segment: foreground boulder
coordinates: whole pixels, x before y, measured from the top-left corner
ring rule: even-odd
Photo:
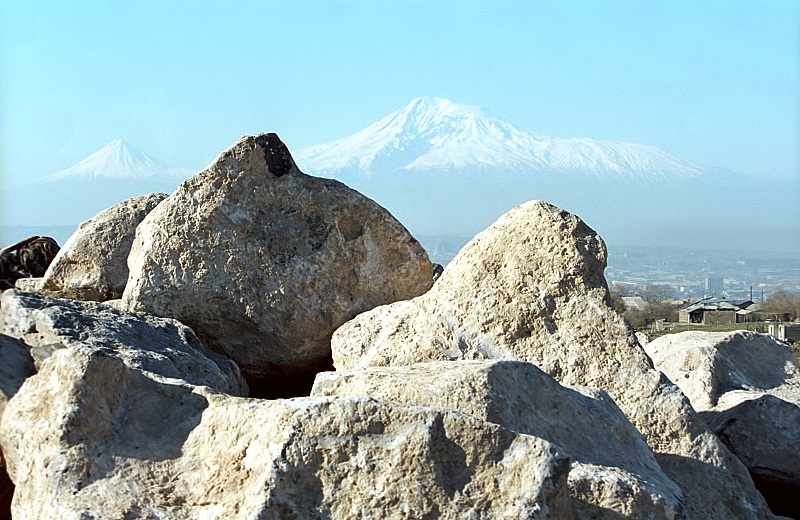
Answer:
[[[217,391],[237,395],[247,395],[247,386],[235,363],[205,347],[189,328],[175,320],[119,311],[104,304],[57,299],[35,294],[9,290],[0,295],[0,332],[19,339],[33,348],[48,347],[53,353],[65,349],[78,349],[84,352],[96,352],[100,355],[116,355],[128,366],[146,373],[154,373],[166,377],[184,380],[189,384],[207,386]]]
[[[130,273],[122,304],[130,310],[175,318],[192,327],[205,343],[236,360],[250,379],[269,378],[316,371],[330,364],[330,336],[337,327],[358,314],[379,305],[420,295],[432,285],[432,266],[423,248],[384,208],[337,181],[312,177],[299,171],[284,144],[273,133],[241,138],[202,172],[186,181],[145,218],[138,228],[128,262]]]
[[[154,193],[126,200],[101,212],[94,217],[82,223],[64,245],[45,273],[41,285],[41,291],[50,296],[83,300],[104,301],[121,297],[128,279],[127,258],[133,242],[136,227],[153,208],[165,198],[166,194]]]
[[[394,404],[453,409],[480,419],[498,424],[509,430],[538,437],[552,443],[571,459],[568,483],[577,518],[669,518],[681,518],[680,490],[662,471],[644,440],[604,391],[582,387],[563,387],[532,364],[512,361],[456,361],[425,363],[407,366],[378,367],[346,372],[318,373],[311,396],[367,396]]]
[[[551,443],[533,436],[518,434],[452,410],[391,405],[366,398],[336,397],[265,401],[230,397],[168,377],[135,369],[115,353],[70,348],[56,351],[37,376],[32,377],[9,404],[0,428],[0,443],[8,457],[9,472],[16,485],[13,506],[14,518],[162,518],[166,519],[289,518],[566,518],[574,518],[567,487],[569,461]]]
[[[680,387],[722,441],[744,462],[774,512],[800,518],[800,506],[795,499],[800,492],[800,373],[791,348],[768,335],[744,331],[716,333],[702,332],[686,332],[662,336],[645,347],[656,366]]]
[[[484,359],[514,359],[533,363],[563,384],[597,387],[606,391],[644,436],[663,470],[682,489],[684,510],[689,518],[767,518],[771,515],[746,470],[694,412],[685,396],[656,369],[621,317],[609,307],[610,297],[603,274],[606,263],[606,248],[597,234],[577,217],[544,202],[532,201],[513,209],[464,247],[427,294],[365,312],[338,329],[332,337],[333,358],[336,369],[352,370],[375,366],[395,366],[435,360]]]

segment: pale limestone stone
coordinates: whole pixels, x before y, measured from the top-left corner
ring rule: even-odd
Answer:
[[[446,519],[479,518],[575,518],[567,486],[570,462],[554,445],[537,437],[519,434],[453,410],[393,405],[367,398],[341,397],[263,401],[231,397],[132,367],[114,353],[71,348],[58,350],[12,400],[0,427],[0,443],[8,455],[8,471],[17,486],[12,509],[15,518],[160,518],[164,519],[295,518],[441,518]]]
[[[102,211],[94,217],[82,223],[66,242],[46,272],[38,290],[50,296],[83,300],[103,301],[121,297],[128,279],[127,258],[132,245],[136,228],[148,213],[165,198],[166,194],[154,193],[129,199]],[[17,289],[24,289],[18,285]]]
[[[208,168],[185,182],[140,224],[129,259],[130,276],[122,302],[129,309],[177,319],[190,326],[211,347],[232,357],[249,377],[258,378],[314,371],[330,362],[330,336],[337,327],[358,314],[376,306],[422,294],[432,285],[432,266],[423,248],[388,212],[359,193],[334,180],[311,177],[298,170],[287,149],[275,134],[243,137],[220,155]]]
[[[732,391],[752,391],[758,393],[769,393],[791,402],[800,403],[800,370],[797,365],[791,348],[768,335],[747,331],[715,332],[686,331],[681,333],[664,335],[650,342],[645,348],[657,368],[668,376],[684,392],[697,412],[715,409],[725,394]]]
[[[35,278],[21,278],[17,280],[14,287],[16,290],[28,292],[39,292],[42,290],[44,282],[44,278],[40,277]]]
[[[620,515],[633,518],[681,518],[680,489],[663,472],[641,435],[604,391],[585,387],[564,387],[532,364],[516,361],[454,361],[424,363],[406,366],[374,367],[344,372],[318,373],[311,396],[366,396],[396,404],[453,409],[483,420],[498,424],[512,431],[537,436],[554,444],[572,460],[568,482],[577,517],[618,519]]]
[[[775,511],[800,516],[800,505],[786,506],[779,496],[794,497],[800,493],[800,373],[791,348],[768,335],[745,331],[713,333],[691,331],[659,337],[645,347],[657,367],[680,387],[714,432],[746,465]],[[776,497],[780,503],[773,505]]]
[[[755,489],[746,469],[699,419],[680,390],[657,371],[621,317],[609,307],[610,296],[603,274],[606,263],[606,248],[597,234],[577,217],[542,201],[532,201],[513,209],[465,246],[429,292],[416,298],[381,307],[362,314],[339,328],[332,337],[333,358],[336,369],[359,369],[371,366],[395,366],[435,360],[481,359],[514,359],[531,362],[563,384],[597,387],[606,391],[644,436],[665,473],[682,488],[684,512],[691,518],[767,518],[771,516],[760,494]]]

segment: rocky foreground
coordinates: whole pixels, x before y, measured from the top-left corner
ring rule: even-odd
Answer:
[[[81,225],[40,278],[23,278],[0,296],[0,446],[6,475],[0,485],[15,519],[433,518],[758,519],[800,514],[792,498],[800,489],[800,374],[788,347],[760,334],[676,335],[641,346],[624,320],[611,309],[605,280],[606,250],[601,238],[579,218],[539,200],[514,208],[465,247],[434,283],[434,268],[419,243],[382,207],[339,182],[303,175],[275,133],[242,138],[169,196],[156,194],[125,201]]]

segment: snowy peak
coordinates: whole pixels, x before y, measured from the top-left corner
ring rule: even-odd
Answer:
[[[395,125],[402,126],[403,130],[424,134],[434,132],[439,132],[444,128],[451,128],[467,126],[494,118],[479,107],[458,104],[445,98],[435,97],[420,97],[414,99],[404,107],[381,120]]]
[[[496,117],[480,107],[462,105],[441,97],[419,97],[351,136],[301,150],[296,156],[297,163],[308,173],[323,175],[350,173],[366,174],[417,171],[548,173],[578,173],[605,176],[640,178],[689,178],[701,174],[702,170],[652,146],[585,139],[571,139],[539,136],[521,129],[509,122]]]
[[[115,139],[97,151],[70,167],[52,174],[48,178],[55,181],[71,179],[76,180],[92,180],[104,178],[108,179],[131,180],[147,178],[167,173],[169,169],[164,164],[120,139]]]

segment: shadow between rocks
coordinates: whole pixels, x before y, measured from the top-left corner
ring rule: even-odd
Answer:
[[[800,483],[785,483],[760,475],[755,472],[751,472],[751,476],[758,490],[764,497],[771,511],[776,515],[784,516],[796,519],[800,519],[800,490]]]
[[[321,372],[335,371],[331,354],[326,359],[308,370],[300,372],[290,372],[278,366],[272,367],[271,375],[263,377],[248,377],[249,397],[257,399],[278,399],[300,397],[306,397],[310,395],[313,384],[317,374]]]
[[[9,520],[12,518],[11,513],[11,504],[15,487],[13,483],[10,479],[4,467],[3,469],[0,469],[0,520]]]
[[[736,477],[723,468],[689,457],[673,454],[655,453],[658,462],[666,474],[677,484],[681,487],[684,495],[684,503],[704,504],[713,510],[703,512],[710,518],[719,516],[720,510],[714,510],[718,500],[723,499],[728,500],[728,505],[720,504],[720,508],[727,509],[751,510],[751,505],[744,502],[747,497],[737,496],[710,496],[708,492],[712,492],[714,482],[722,482]],[[743,470],[740,474],[742,479],[746,480],[748,475]],[[686,511],[687,518],[697,511]],[[731,454],[732,461],[736,459],[735,455]],[[754,500],[759,494],[753,494]],[[704,483],[709,483],[708,488]]]

